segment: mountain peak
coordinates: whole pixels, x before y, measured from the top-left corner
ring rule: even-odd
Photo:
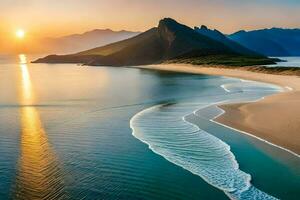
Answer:
[[[115,32],[110,29],[94,29],[89,31],[88,31],[82,34],[91,34],[104,33],[108,33]]]
[[[207,27],[208,26],[202,25],[201,25],[200,29],[199,27],[195,27],[194,30],[201,34],[202,34],[216,40],[220,41],[220,39],[224,39],[225,35],[224,37],[224,34],[217,30],[216,29],[212,30]]]
[[[207,29],[209,28],[207,26],[203,25],[201,25],[200,29],[208,30]]]
[[[253,55],[252,53],[241,48],[232,48],[230,43],[223,42],[224,35],[219,32],[207,29],[206,32],[212,32],[221,39],[215,39],[199,33],[193,29],[170,18],[165,18],[160,20],[158,26],[153,28],[134,37],[122,41],[80,52],[76,54],[64,56],[58,56],[39,60],[38,62],[55,62],[60,61],[62,57],[66,58],[69,61],[87,63],[91,65],[126,66],[158,63],[170,60],[188,58],[204,57],[214,55],[230,55],[234,56],[247,55]],[[69,57],[75,58],[70,60]],[[87,62],[86,59],[90,59]]]
[[[164,18],[160,20],[159,23],[160,24],[168,24],[166,25],[170,24],[174,24],[174,23],[178,24],[178,22],[171,18]]]
[[[181,25],[173,19],[171,18],[165,18],[159,21],[158,29],[158,32],[160,36],[164,42],[165,46],[168,48],[170,47],[172,43],[175,39],[176,38],[175,31],[175,30],[179,28],[177,27]]]
[[[241,34],[247,33],[247,31],[245,30],[240,30],[230,35]]]
[[[188,28],[187,27],[187,26],[181,24],[174,20],[175,19],[169,18],[165,18],[159,21],[158,29],[162,29],[167,28],[170,30],[176,31],[174,30],[180,29],[184,27]]]

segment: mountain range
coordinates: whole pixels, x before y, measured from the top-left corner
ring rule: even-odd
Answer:
[[[247,48],[267,56],[300,56],[300,29],[290,29],[274,28],[266,29],[250,31],[246,31],[242,30],[228,36],[228,38],[234,41],[239,43]]]
[[[258,55],[258,53],[247,48],[246,48],[237,42],[234,41],[230,39],[225,35],[219,31],[215,29],[214,30],[208,29],[208,27],[204,25],[203,25],[199,28],[200,27],[196,27],[193,29],[197,32],[210,38],[218,41],[224,44],[233,50],[233,51],[238,52],[249,55]]]
[[[38,41],[40,48],[39,52],[66,54],[74,53],[85,50],[109,44],[115,42],[130,38],[139,34],[141,32],[132,32],[123,30],[121,31],[115,31],[108,29],[97,29],[80,34],[74,34],[61,37],[53,38],[43,38]]]
[[[210,36],[210,34],[202,33],[197,29],[193,29],[185,25],[181,24],[170,18],[165,18],[160,21],[157,27],[152,28],[134,37],[107,45],[73,54],[65,55],[52,55],[39,59],[34,62],[61,63],[81,63],[89,65],[122,66],[139,65],[152,64],[172,61],[177,62],[181,60],[188,61],[192,61],[190,59],[201,61],[200,63],[207,62],[210,64],[220,64],[219,62],[226,64],[241,64],[240,61],[251,61],[249,62],[244,62],[251,65],[273,63],[273,61],[226,38],[222,33],[215,31],[215,36]]]

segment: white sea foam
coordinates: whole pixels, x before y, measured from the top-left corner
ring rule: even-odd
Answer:
[[[194,124],[187,121],[188,117],[193,114],[198,115],[200,110],[203,111],[210,106],[227,102],[256,101],[265,95],[281,91],[279,87],[268,84],[262,84],[252,81],[246,81],[240,82],[232,81],[232,83],[224,83],[221,87],[225,90],[228,95],[207,97],[202,97],[189,103],[185,102],[181,102],[176,104],[164,104],[155,106],[144,110],[136,114],[130,121],[130,126],[133,131],[133,136],[147,144],[152,151],[162,156],[169,161],[199,176],[207,182],[217,188],[223,191],[232,199],[277,199],[251,185],[251,176],[239,169],[239,165],[230,149],[230,146],[213,135],[203,130]],[[219,112],[207,112],[206,119],[211,120],[220,114],[220,110],[215,109]]]
[[[226,84],[222,84],[221,87],[222,88],[227,92],[230,93],[231,92],[228,88],[227,90],[227,85]]]
[[[263,199],[276,199],[253,187],[250,182],[252,177],[239,169],[239,165],[230,149],[230,146],[214,136],[202,130],[198,127],[190,122],[186,121],[186,117],[195,110],[200,110],[193,104],[177,104],[172,106],[164,105],[158,105],[144,110],[134,116],[129,123],[133,131],[133,135],[138,139],[147,144],[152,151],[162,156],[169,161],[199,176],[212,185],[222,190],[232,199],[243,199],[248,196],[258,195]],[[211,104],[203,104],[199,106],[203,108]]]
[[[283,91],[283,88],[273,85],[265,83],[260,83],[255,81],[251,81],[245,82],[247,81],[242,81],[239,83],[234,82],[232,83],[222,84],[220,87],[224,89],[225,91],[229,93],[234,92],[240,92],[263,91],[265,92],[270,91]]]

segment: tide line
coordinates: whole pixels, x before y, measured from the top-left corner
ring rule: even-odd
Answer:
[[[214,119],[210,119],[210,121],[217,124],[230,129],[241,133],[249,136],[259,140],[275,147],[285,151],[299,158],[300,158],[300,155],[293,151],[276,144],[273,143],[265,139],[259,137],[248,132],[237,129],[227,125],[223,124],[219,122],[215,121],[215,119],[222,115],[226,113],[226,112],[217,105],[215,106],[223,112],[221,113],[213,118]]]
[[[215,103],[216,107],[222,111],[223,112],[211,119],[209,120],[212,122],[218,124],[222,126],[230,129],[241,133],[257,139],[268,144],[278,148],[287,152],[299,158],[300,158],[300,155],[293,151],[276,144],[252,134],[245,131],[240,130],[227,125],[223,124],[219,122],[215,121],[215,119],[222,115],[226,113],[224,110],[219,107],[222,104],[224,104],[224,102],[218,102],[220,103]],[[289,91],[293,91],[293,88],[292,88],[288,86],[283,87],[279,86],[282,89],[278,91],[280,92],[279,93],[283,92],[287,92],[286,89]],[[249,102],[249,103],[253,102],[257,102],[261,100],[265,99],[265,96],[255,100],[251,101],[241,102],[239,103],[245,103]],[[247,82],[249,80],[239,79],[243,82]],[[221,86],[225,91],[227,90],[225,88]],[[250,80],[249,82],[251,82]]]

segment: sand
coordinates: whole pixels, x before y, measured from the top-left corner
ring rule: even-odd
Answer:
[[[279,75],[260,73],[236,69],[227,69],[217,66],[213,67],[205,66],[196,66],[184,64],[167,64],[163,65],[140,66],[139,68],[151,69],[186,73],[205,74],[240,78],[250,80],[272,83],[284,87],[285,92],[269,96],[257,102],[222,105],[218,106],[226,112],[215,120],[215,121],[242,131],[249,133],[267,141],[285,148],[299,155],[300,155],[300,77],[287,75]]]

